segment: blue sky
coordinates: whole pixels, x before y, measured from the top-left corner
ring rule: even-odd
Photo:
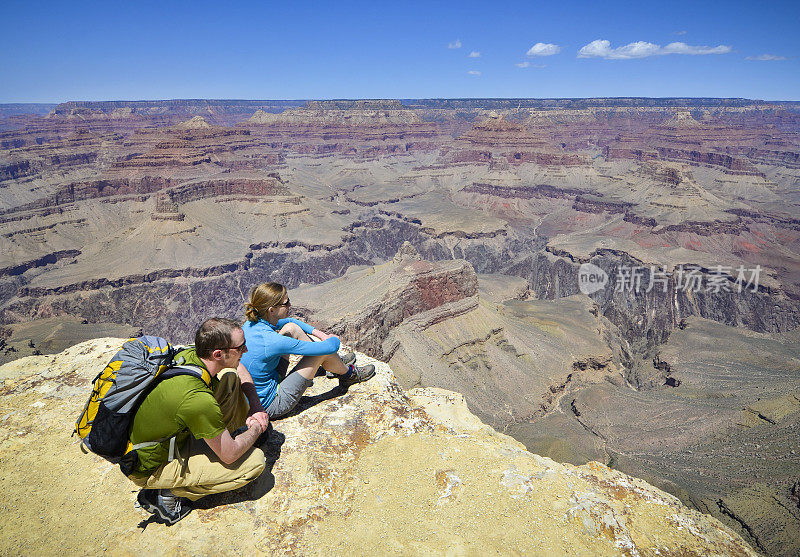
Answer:
[[[223,3],[202,1],[70,2],[21,2],[4,0],[0,5],[0,102],[60,102],[70,100],[124,100],[184,98],[250,99],[364,98],[676,96],[741,97],[771,100],[800,100],[800,2],[552,2],[339,2],[314,5],[247,1]]]

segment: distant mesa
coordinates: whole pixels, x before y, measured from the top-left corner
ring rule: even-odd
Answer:
[[[135,116],[134,110],[130,107],[121,107],[114,109],[111,113],[110,117],[113,119],[126,119],[131,118]]]
[[[412,110],[405,108],[398,100],[362,100],[358,101],[309,101],[305,107],[291,108],[277,114],[269,113],[259,109],[247,122],[255,124],[324,124],[338,127],[351,126],[397,125],[423,124],[422,120],[418,114]]]
[[[510,121],[498,113],[491,113],[489,117],[473,127],[472,129],[461,136],[461,140],[474,144],[501,147],[509,146],[528,147],[542,147],[546,144],[542,139],[534,137],[521,124]]]
[[[181,129],[207,129],[211,128],[210,124],[201,116],[194,116],[192,118],[177,125],[176,128]]]
[[[316,110],[406,110],[401,101],[394,99],[364,99],[362,100],[342,100],[308,101],[308,108]]]
[[[303,107],[289,108],[279,113],[259,109],[247,120],[238,124],[271,143],[277,139],[283,142],[290,141],[292,149],[308,155],[323,155],[342,154],[370,158],[383,154],[390,155],[411,150],[434,150],[441,143],[451,139],[438,128],[436,123],[424,121],[417,111],[404,107],[399,100],[361,100],[357,101],[310,101]]]
[[[279,121],[278,115],[276,114],[266,112],[263,110],[259,109],[246,121],[255,124],[269,124],[274,123]]]
[[[490,112],[488,117],[460,136],[454,143],[455,149],[443,157],[441,164],[488,163],[496,168],[499,163],[502,169],[506,165],[518,165],[526,163],[533,163],[546,166],[573,166],[587,164],[587,159],[583,156],[572,153],[563,153],[554,148],[550,142],[529,132],[523,124],[508,120],[501,114]]]
[[[673,117],[663,123],[661,127],[676,128],[702,128],[703,124],[695,119],[689,111],[677,111]]]

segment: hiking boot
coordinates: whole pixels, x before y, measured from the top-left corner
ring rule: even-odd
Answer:
[[[179,521],[191,512],[192,508],[189,500],[187,499],[175,496],[172,492],[166,489],[159,490],[151,489],[142,489],[137,496],[137,500],[142,509],[155,515],[165,524],[170,526]]]
[[[356,359],[356,354],[353,352],[349,352],[344,354],[338,354],[345,366],[348,366],[355,363]],[[325,375],[328,379],[337,377],[336,375],[328,371],[326,371],[321,367],[317,370],[316,376],[320,376]]]
[[[342,387],[348,387],[354,384],[366,381],[373,377],[375,374],[375,366],[371,364],[359,367],[352,364],[350,364],[348,373],[339,377],[339,385]]]

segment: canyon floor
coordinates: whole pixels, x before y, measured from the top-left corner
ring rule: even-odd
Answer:
[[[479,99],[383,101],[207,101],[64,103],[43,114],[4,111],[0,123],[0,364],[30,355],[53,353],[90,338],[151,333],[185,343],[200,320],[213,315],[240,317],[250,287],[270,279],[289,285],[295,313],[334,331],[355,348],[389,363],[402,387],[443,388],[462,393],[470,410],[497,430],[513,436],[533,452],[575,464],[597,461],[650,482],[738,531],[756,550],[769,555],[795,555],[800,549],[800,458],[796,448],[800,423],[800,104],[736,99]],[[607,279],[604,288],[585,288],[586,269]]]

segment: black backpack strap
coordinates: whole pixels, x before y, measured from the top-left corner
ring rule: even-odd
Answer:
[[[211,376],[207,369],[202,367],[188,364],[183,364],[172,367],[166,370],[159,375],[159,380],[163,380],[180,375],[188,375],[197,377],[203,381],[210,389],[211,385]]]

